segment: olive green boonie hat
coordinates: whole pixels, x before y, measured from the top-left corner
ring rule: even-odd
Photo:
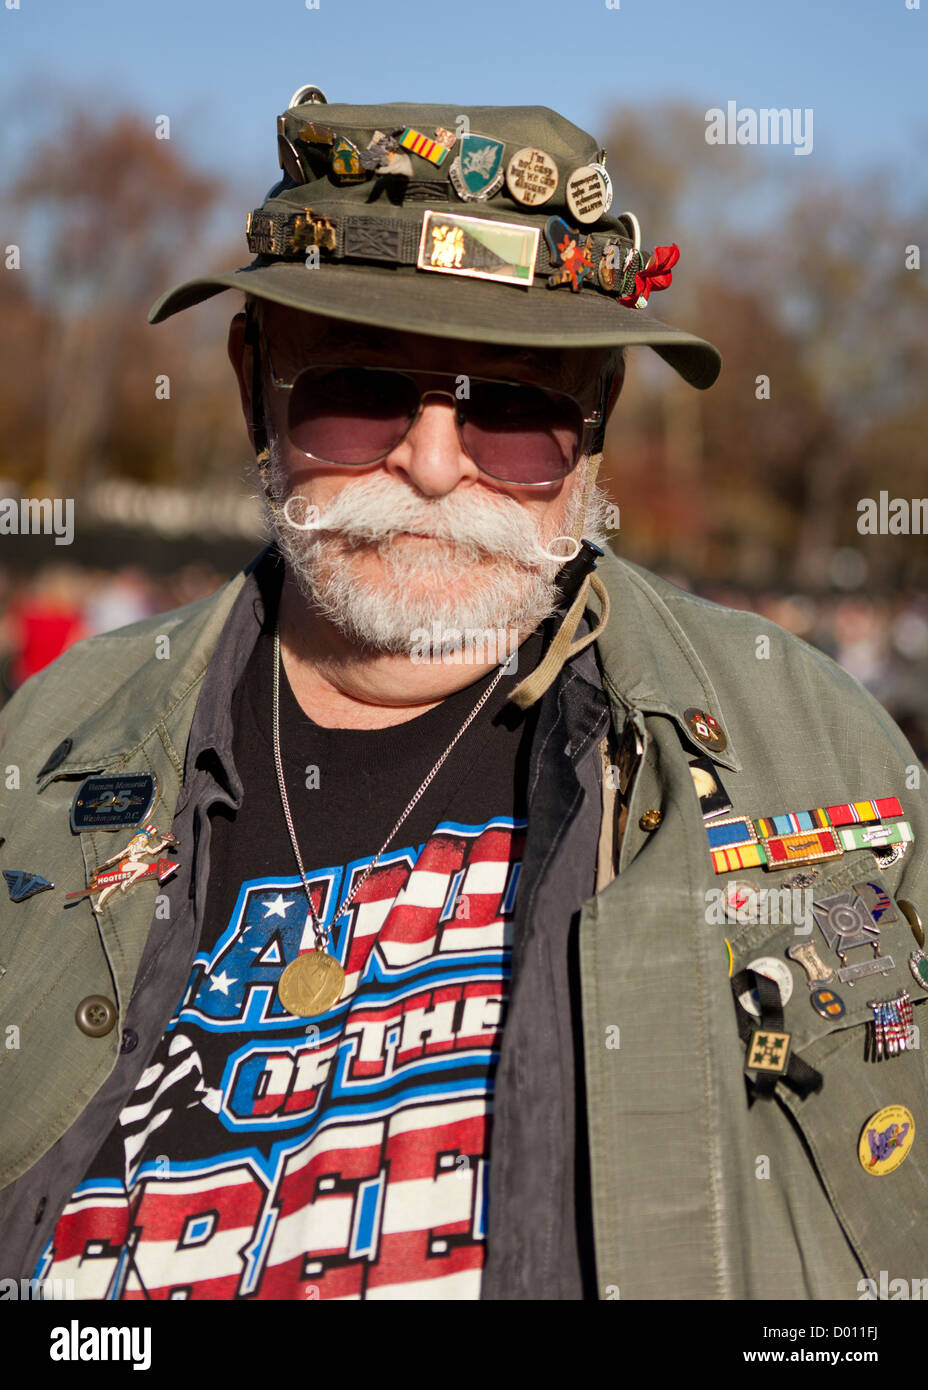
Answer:
[[[254,261],[242,268],[188,280],[161,297],[148,316],[153,324],[230,287],[276,303],[372,327],[525,348],[610,348],[622,345],[649,345],[694,388],[712,386],[722,366],[719,351],[706,341],[652,317],[649,295],[669,286],[680,249],[675,245],[644,249],[634,214],[609,215],[613,194],[603,151],[591,136],[548,107],[471,107],[398,103],[367,106],[328,103],[318,88],[302,88],[278,122],[278,156],[283,175],[247,219],[246,236]]]

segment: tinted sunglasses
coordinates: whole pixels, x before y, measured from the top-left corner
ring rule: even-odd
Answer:
[[[602,425],[606,382],[601,383],[600,408],[588,417],[574,396],[529,384],[450,373],[335,364],[314,364],[298,371],[291,382],[278,379],[265,340],[263,344],[275,388],[290,391],[286,430],[292,446],[314,461],[333,465],[364,467],[381,462],[404,440],[416,422],[427,397],[445,396],[454,403],[456,425],[461,447],[483,473],[497,480],[524,486],[541,486],[562,480],[576,467],[593,432]]]

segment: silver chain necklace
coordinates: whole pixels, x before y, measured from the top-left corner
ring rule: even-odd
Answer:
[[[302,881],[309,910],[307,921],[312,920],[316,940],[315,949],[299,956],[282,972],[278,986],[278,997],[287,1011],[298,1016],[311,1016],[327,1012],[342,995],[346,976],[340,965],[328,952],[331,929],[320,922],[312,902],[310,886],[300,852],[286,789],[281,755],[279,701],[281,659],[279,621],[275,624],[273,688],[273,749],[280,796],[291,842]],[[511,657],[505,661],[466,719],[414,794],[378,852],[331,918],[333,925],[340,919],[374,869],[396,834],[430,784],[456,744],[489,698],[501,678],[510,667]]]

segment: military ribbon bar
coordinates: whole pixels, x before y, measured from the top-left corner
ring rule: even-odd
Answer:
[[[876,821],[887,818],[902,817],[904,813],[898,799],[894,797],[868,800],[826,807],[830,823],[836,827],[863,822]]]
[[[762,842],[767,854],[767,868],[775,868],[795,863],[802,864],[838,857],[844,852],[836,832],[830,828],[826,829],[764,838]]]
[[[718,821],[706,826],[707,835],[710,848],[718,848],[757,842],[757,834],[751,821],[743,817],[737,817]]]
[[[766,864],[766,854],[764,849],[760,844],[753,843],[724,849],[712,850],[711,855],[715,874],[733,872],[739,869],[762,866]]]
[[[406,128],[399,137],[399,142],[402,146],[439,167],[450,152],[448,147],[411,128]]]
[[[743,817],[720,820],[706,826],[706,830],[715,873],[726,873],[739,869],[763,865],[766,861],[765,851],[757,842],[757,834],[751,821]]]
[[[717,874],[760,865],[769,870],[840,857],[845,851],[879,848],[911,842],[914,837],[911,824],[904,819],[901,803],[897,797],[884,797],[753,818],[731,817],[706,826],[713,866]]]
[[[784,813],[770,817],[763,817],[753,820],[758,836],[769,837],[829,828],[829,818],[824,808],[816,808],[808,811]]]
[[[837,833],[845,850],[889,846],[895,844],[912,842],[914,837],[911,825],[906,819],[867,825],[855,825],[839,829]]]

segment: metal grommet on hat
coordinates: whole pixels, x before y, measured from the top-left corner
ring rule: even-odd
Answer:
[[[629,233],[631,239],[635,250],[640,250],[641,242],[641,234],[639,221],[635,214],[629,211],[626,211],[618,215],[617,221],[624,224]]]
[[[321,88],[312,84],[307,84],[300,87],[295,91],[288,104],[288,109],[302,104],[311,103],[327,104],[327,98]]]

